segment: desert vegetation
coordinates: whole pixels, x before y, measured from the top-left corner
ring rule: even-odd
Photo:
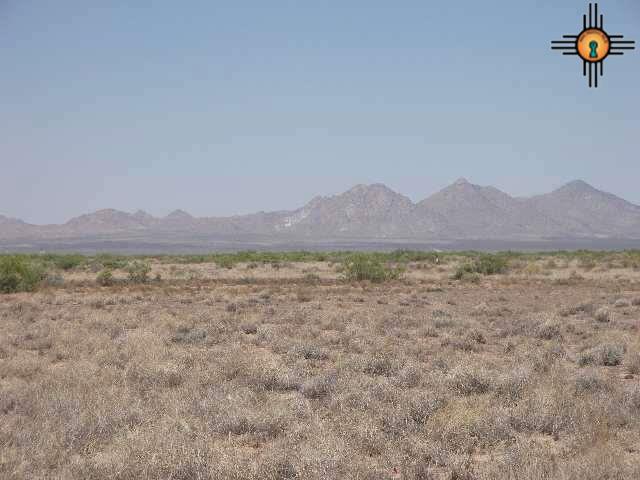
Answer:
[[[17,256],[0,257],[0,293],[12,293],[20,291],[32,291],[36,289],[44,278],[45,278],[40,264],[30,259]]]
[[[520,479],[640,479],[640,252],[559,252],[540,254],[458,252],[454,253],[397,251],[388,253],[315,252],[217,254],[197,256],[25,255],[0,257],[0,475],[4,479]]]

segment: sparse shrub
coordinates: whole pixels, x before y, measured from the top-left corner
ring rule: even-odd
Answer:
[[[486,344],[486,339],[484,335],[481,331],[475,329],[470,332],[469,331],[468,337],[470,340],[475,342],[479,344]]]
[[[184,379],[182,372],[167,368],[163,368],[133,364],[126,370],[125,377],[126,382],[143,394],[148,394],[159,387],[166,388],[174,388],[179,386],[183,383]]]
[[[640,375],[640,352],[635,352],[634,354],[630,355],[626,362],[625,361],[627,372],[632,375]]]
[[[630,306],[631,305],[629,301],[626,299],[620,298],[615,301],[614,306],[616,308],[625,308]]]
[[[578,358],[578,365],[582,367],[589,365],[595,365],[597,362],[597,352],[592,349],[581,353]]]
[[[468,272],[464,268],[460,268],[453,274],[453,279],[468,283],[479,284],[481,281],[481,277],[478,273]]]
[[[147,283],[149,280],[149,273],[151,272],[151,268],[149,264],[145,262],[139,261],[134,261],[128,265],[127,270],[129,280],[131,283],[140,284]]]
[[[640,297],[635,297],[631,302],[633,306],[640,306]]]
[[[294,352],[306,360],[325,360],[329,357],[326,351],[316,346],[309,344],[305,344],[294,347]]]
[[[255,335],[257,332],[257,325],[254,323],[244,323],[240,325],[240,330],[244,333],[248,335]]]
[[[465,352],[478,352],[480,349],[475,341],[467,339],[459,339],[450,337],[446,337],[441,343],[441,347],[448,347]]]
[[[396,376],[392,379],[393,384],[401,388],[412,388],[417,386],[421,383],[423,376],[423,371],[421,366],[411,362],[407,362],[398,372]]]
[[[313,298],[312,294],[311,294],[310,290],[304,289],[298,289],[296,293],[296,298],[298,302],[303,303],[310,302]]]
[[[239,281],[240,284],[249,285],[255,284],[259,281],[254,277],[248,276],[243,276]]]
[[[471,366],[458,366],[450,373],[448,378],[450,388],[456,393],[462,395],[471,395],[488,393],[492,387],[491,382],[487,374],[482,370],[470,367]]]
[[[576,315],[580,313],[584,313],[587,314],[592,315],[595,313],[596,309],[595,305],[592,303],[582,303],[575,306],[576,307],[571,307],[568,309],[570,314],[572,315]]]
[[[554,259],[549,259],[545,264],[545,268],[548,269],[554,269],[558,268],[558,266]]]
[[[283,432],[283,424],[281,419],[277,418],[261,418],[241,409],[236,409],[230,408],[225,413],[216,415],[211,422],[211,427],[214,432],[221,433],[227,435],[242,435],[249,434],[264,438],[275,438]]]
[[[101,286],[110,286],[114,284],[114,279],[112,271],[108,269],[104,269],[98,274],[96,278],[96,282]]]
[[[377,354],[368,358],[366,361],[363,369],[364,373],[375,376],[391,376],[393,372],[397,370],[397,366],[392,357],[387,354]]]
[[[394,280],[400,277],[402,270],[398,268],[391,268],[387,267],[371,255],[359,254],[351,257],[342,264],[344,274],[347,280],[352,281],[370,281],[374,283],[381,283],[390,280]]]
[[[578,357],[578,364],[581,366],[591,365],[610,366],[617,366],[622,363],[626,350],[625,345],[615,344],[606,344],[584,352]]]
[[[419,335],[423,337],[432,338],[438,338],[439,334],[435,327],[436,326],[424,326],[426,327],[422,327],[419,331]]]
[[[531,375],[529,371],[523,368],[516,368],[514,371],[507,374],[500,378],[497,384],[495,395],[499,398],[503,398],[510,402],[516,402],[521,399],[530,382]]]
[[[205,330],[199,329],[194,329],[187,327],[180,327],[171,339],[172,343],[181,343],[192,344],[200,342],[204,340],[207,334]]]
[[[558,361],[566,357],[566,353],[559,344],[552,344],[551,347],[538,352],[532,356],[533,369],[537,372],[545,373],[549,372]]]
[[[531,276],[538,275],[542,273],[542,268],[537,263],[533,262],[529,262],[527,265],[523,270],[525,274]]]
[[[432,317],[436,319],[449,318],[452,316],[447,312],[445,310],[437,309],[432,312]]]
[[[455,326],[456,326],[456,321],[448,316],[446,317],[436,316],[435,314],[437,311],[434,314],[433,326],[437,329],[442,329],[451,328]]]
[[[574,270],[571,273],[569,276],[568,283],[566,284],[570,285],[573,283],[583,280],[584,280],[584,277]]]
[[[230,257],[222,256],[224,257],[220,257],[215,260],[216,265],[220,268],[228,269],[232,269],[233,268],[235,264],[234,260]]]
[[[101,268],[113,270],[126,268],[130,261],[126,257],[107,254],[99,255],[92,260],[91,264],[101,265]]]
[[[53,287],[60,287],[64,285],[64,279],[61,275],[57,273],[52,273],[50,272],[45,274],[42,280],[42,284],[46,286]]]
[[[564,317],[575,315],[579,313],[593,314],[595,310],[595,306],[591,303],[583,303],[575,306],[571,306],[564,308],[560,311],[560,315]]]
[[[271,459],[267,459],[263,461],[259,469],[257,478],[272,480],[294,480],[300,478],[296,469],[289,459],[282,457],[284,458]]]
[[[473,471],[468,468],[470,467],[460,466],[454,466],[451,471],[449,478],[449,480],[476,480],[477,477],[474,475]]]
[[[494,255],[484,255],[477,259],[474,263],[474,271],[480,274],[486,275],[490,275],[501,274],[506,272],[508,267],[508,263],[506,259],[502,257]]]
[[[640,413],[640,387],[635,387],[632,391],[627,394],[627,402],[629,409],[632,412],[637,414]]]
[[[597,321],[601,323],[608,323],[611,321],[611,317],[612,317],[611,313],[608,309],[604,308],[599,308],[596,312],[594,316],[596,320]]]
[[[402,477],[403,480],[434,480],[436,479],[435,475],[431,473],[431,470],[427,462],[422,462],[406,467]]]
[[[576,393],[594,393],[602,391],[606,391],[610,389],[609,385],[603,377],[594,372],[590,371],[591,372],[585,372],[580,374],[576,377],[575,384]]]
[[[589,258],[581,258],[579,262],[580,267],[585,270],[588,271],[592,270],[596,267],[596,263],[593,259]]]
[[[567,307],[563,307],[559,312],[560,316],[565,317],[567,317],[577,315],[578,312],[577,307],[573,306],[569,306]]]
[[[319,275],[312,273],[308,273],[304,275],[303,281],[306,283],[312,285],[316,285],[320,283],[321,279]]]
[[[85,256],[79,255],[75,255],[58,255],[52,256],[51,260],[55,267],[64,270],[71,270],[85,264],[87,260]]]
[[[419,425],[425,425],[429,419],[446,405],[446,401],[445,398],[430,392],[428,393],[418,393],[410,397],[406,408],[412,421]]]
[[[319,399],[328,396],[335,389],[336,381],[336,376],[332,374],[330,375],[315,377],[303,383],[300,389],[300,393],[307,398],[314,399]]]
[[[482,275],[491,275],[502,274],[506,272],[508,267],[508,262],[504,257],[497,255],[481,255],[470,262],[459,266],[454,275],[453,279],[461,280],[473,278],[473,274]]]
[[[2,256],[0,259],[0,293],[12,293],[24,291],[34,291],[43,278],[43,272],[41,267],[18,256]]]
[[[550,340],[561,337],[560,325],[558,323],[551,321],[547,321],[538,326],[536,333],[537,337],[544,340]]]
[[[300,384],[298,380],[294,376],[290,375],[288,371],[270,367],[263,366],[249,372],[248,385],[259,391],[278,391],[283,392],[299,390]]]

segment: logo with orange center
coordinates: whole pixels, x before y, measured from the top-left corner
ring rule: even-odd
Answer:
[[[577,41],[577,48],[578,54],[584,61],[597,63],[603,61],[608,55],[610,51],[611,45],[609,37],[604,31],[597,28],[591,28],[581,33]]]
[[[623,35],[609,35],[604,29],[604,16],[598,13],[598,4],[589,4],[588,22],[587,15],[583,15],[583,30],[577,35],[563,35],[564,40],[553,41],[551,49],[556,50],[561,50],[564,55],[579,56],[583,63],[583,75],[589,79],[589,87],[598,87],[598,79],[604,75],[604,60],[610,56],[623,56],[625,51],[635,49],[635,41],[625,40]]]

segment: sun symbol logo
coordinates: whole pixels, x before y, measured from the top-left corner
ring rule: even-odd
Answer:
[[[623,35],[609,35],[604,29],[604,15],[598,13],[598,3],[590,4],[587,20],[587,14],[583,14],[583,30],[577,35],[563,35],[563,40],[552,41],[552,50],[561,50],[564,55],[570,55],[579,56],[583,62],[583,76],[588,77],[589,87],[598,87],[598,78],[604,75],[604,60],[610,56],[615,55],[619,56],[624,55],[626,50],[635,50],[635,41],[625,40]]]

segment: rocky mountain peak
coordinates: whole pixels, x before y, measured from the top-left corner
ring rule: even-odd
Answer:
[[[318,196],[297,210],[213,218],[195,218],[183,210],[176,210],[160,220],[140,210],[132,214],[112,209],[105,209],[77,217],[62,225],[36,226],[0,215],[0,239],[71,238],[125,236],[135,232],[136,238],[162,239],[165,234],[194,234],[201,238],[220,235],[275,235],[292,239],[337,239],[344,238],[370,240],[387,238],[424,240],[483,239],[502,239],[599,238],[610,237],[640,240],[640,207],[613,195],[599,190],[580,180],[573,181],[550,193],[529,198],[515,198],[493,187],[475,185],[462,178],[417,204],[383,184],[357,185],[344,193],[326,197]]]
[[[150,214],[142,210],[137,210],[133,215],[134,217],[142,219],[153,219],[154,217]]]
[[[556,192],[574,192],[578,193],[583,192],[597,192],[598,190],[586,182],[582,180],[575,180],[570,182],[556,190]]]
[[[185,211],[180,209],[179,209],[172,212],[165,217],[165,220],[193,220],[191,219],[195,218]]]

